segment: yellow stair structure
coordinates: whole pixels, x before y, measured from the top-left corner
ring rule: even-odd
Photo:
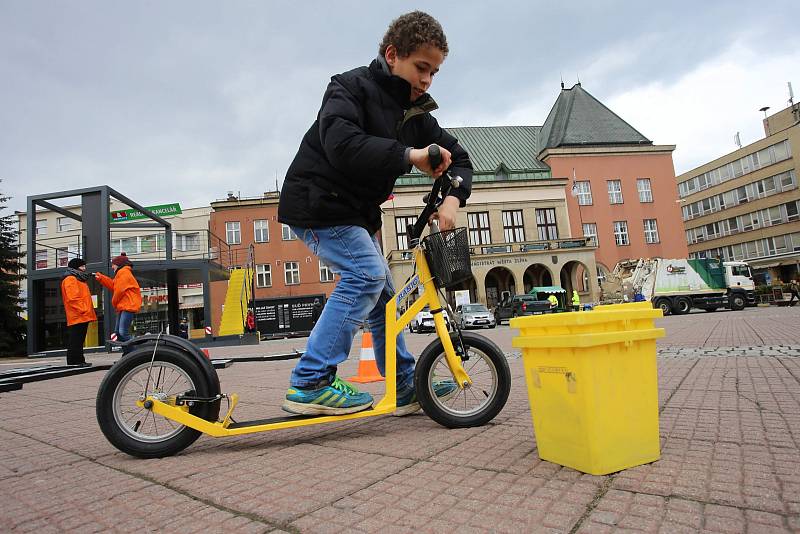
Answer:
[[[222,315],[217,335],[221,336],[230,335],[240,335],[244,333],[246,316],[252,294],[252,285],[253,271],[249,265],[242,268],[235,268],[230,271],[230,276]]]

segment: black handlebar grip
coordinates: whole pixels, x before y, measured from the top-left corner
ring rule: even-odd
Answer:
[[[429,161],[432,170],[436,169],[440,165],[442,161],[441,151],[439,145],[433,144],[428,147],[428,151]]]

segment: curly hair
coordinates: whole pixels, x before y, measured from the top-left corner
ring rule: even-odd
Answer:
[[[416,50],[425,45],[431,45],[439,49],[446,57],[448,53],[447,40],[441,25],[437,20],[428,14],[420,11],[412,11],[393,20],[384,36],[379,48],[380,55],[384,56],[388,45],[394,45],[400,57],[407,57]]]

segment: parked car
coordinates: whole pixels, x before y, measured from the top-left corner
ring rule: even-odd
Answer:
[[[495,329],[496,321],[492,313],[481,303],[470,303],[457,306],[455,312],[456,320],[462,329],[471,328],[471,327],[480,328],[486,327]]]
[[[550,304],[547,300],[541,301],[536,299],[534,295],[521,294],[511,297],[507,297],[499,303],[494,310],[494,317],[497,324],[501,324],[502,321],[519,316],[531,315],[545,313],[549,313],[551,309]]]
[[[409,329],[412,333],[415,332],[419,333],[428,331],[433,332],[435,329],[433,315],[430,311],[429,306],[425,306],[415,317],[409,324]],[[442,312],[445,322],[449,324],[449,317],[445,309]]]

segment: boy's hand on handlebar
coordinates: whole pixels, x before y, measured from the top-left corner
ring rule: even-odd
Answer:
[[[455,222],[457,211],[460,205],[460,202],[458,198],[451,196],[447,196],[439,207],[436,213],[432,214],[429,220],[429,224],[433,219],[437,219],[439,223],[439,227],[440,231],[450,230],[455,228]]]
[[[435,168],[431,168],[428,153],[428,147],[421,149],[412,149],[409,156],[410,160],[413,165],[427,174],[437,179],[452,163],[451,154],[446,148],[439,147],[442,159],[442,162]]]

